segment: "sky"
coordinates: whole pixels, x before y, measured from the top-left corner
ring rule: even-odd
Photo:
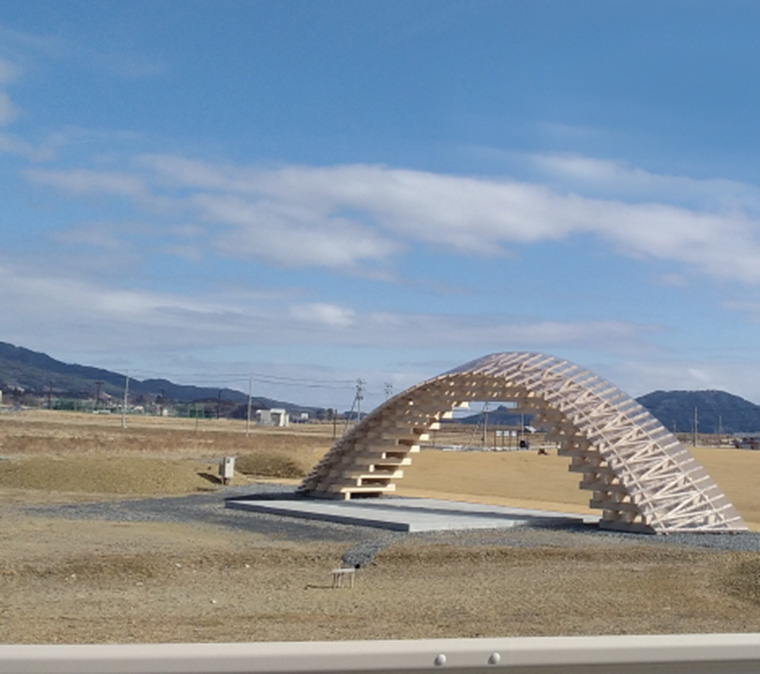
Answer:
[[[79,1],[3,0],[0,17],[0,339],[69,362],[108,368],[141,379],[163,376],[179,383],[230,387],[299,404],[349,408],[361,378],[365,407],[482,355],[498,352],[535,351],[569,359],[637,396],[659,389],[720,389],[760,402],[760,4],[751,0],[443,0]]]

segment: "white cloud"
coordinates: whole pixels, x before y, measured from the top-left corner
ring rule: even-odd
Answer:
[[[17,119],[20,113],[20,109],[13,102],[6,91],[0,89],[0,126],[7,126]],[[21,72],[20,68],[13,63],[5,59],[0,58],[0,86],[5,86],[17,79]]]
[[[90,170],[50,170],[32,169],[25,172],[26,177],[34,183],[52,186],[72,195],[109,194],[131,197],[140,199],[148,195],[148,188],[146,182],[141,176],[123,172],[96,171]]]
[[[0,48],[15,59],[25,62],[41,58],[57,61],[72,62],[90,69],[125,78],[152,78],[167,73],[168,65],[165,59],[137,52],[133,49],[126,51],[117,51],[109,41],[104,47],[94,47],[92,42],[74,41],[60,35],[34,33],[15,30],[5,25],[0,24]]]
[[[19,108],[13,103],[8,95],[4,92],[0,91],[0,125],[4,126],[9,124],[17,118],[20,112]]]
[[[214,247],[226,256],[267,260],[283,266],[294,267],[313,265],[349,269],[365,261],[382,259],[401,248],[389,238],[381,235],[361,223],[352,220],[311,211],[302,205],[267,201],[250,201],[237,196],[208,194],[195,197],[192,201],[200,217],[207,221],[233,226],[216,233]]]
[[[181,156],[153,154],[155,155],[142,155],[134,159],[133,164],[139,170],[147,169],[159,177],[162,184],[214,191],[231,192],[235,193],[252,191],[252,183],[260,171],[228,165],[211,164]]]
[[[412,347],[430,343],[420,336],[433,335],[435,348],[473,348],[496,351],[559,349],[586,347],[608,352],[622,353],[632,349],[647,349],[646,338],[658,331],[658,327],[613,320],[568,321],[550,321],[538,319],[515,320],[502,316],[476,316],[433,314],[391,314],[385,313],[364,315],[355,322],[368,328],[354,335],[358,345],[369,339],[371,344],[398,347]]]
[[[125,250],[131,249],[131,245],[116,234],[122,227],[115,227],[110,223],[104,222],[102,223],[84,223],[66,230],[52,233],[52,238],[60,242],[73,245],[84,245],[113,253],[123,254]]]
[[[21,113],[21,109],[12,101],[10,96],[4,88],[16,80],[21,74],[21,68],[14,63],[6,59],[0,58],[0,93],[0,127],[9,125],[17,119]],[[0,151],[12,152],[16,154],[25,154],[18,151],[23,144],[20,140],[14,142],[0,134]]]
[[[344,328],[353,325],[355,321],[355,311],[332,304],[324,303],[311,303],[309,304],[299,304],[291,306],[290,311],[291,316],[299,321],[303,321],[307,323],[315,323],[327,326],[333,328]]]
[[[662,203],[634,203],[562,194],[539,185],[366,166],[344,166],[325,168],[293,167],[261,174],[250,186],[271,200],[307,208],[358,211],[385,231],[405,240],[415,240],[456,249],[460,253],[491,254],[503,251],[505,246],[555,240],[583,233],[592,233],[615,244],[622,253],[638,257],[656,258],[686,265],[716,278],[733,279],[752,284],[760,283],[760,268],[756,263],[760,250],[755,234],[759,224],[744,213],[733,211],[700,211]]]
[[[699,388],[709,387],[712,380],[711,373],[706,370],[704,364],[699,367],[689,367],[686,372],[688,376],[692,381],[701,383]]]
[[[21,68],[14,63],[5,59],[0,58],[0,85],[6,85],[16,80],[21,75]]]
[[[740,214],[717,214],[696,212],[661,204],[631,204],[594,202],[589,210],[593,213],[593,222],[596,233],[616,244],[623,253],[644,258],[655,258],[686,265],[713,278],[735,280],[754,285],[760,283],[760,268],[757,264],[760,247],[755,235],[758,223]]]
[[[306,199],[327,196],[336,207],[361,210],[387,230],[407,238],[475,254],[493,254],[499,251],[503,243],[527,243],[560,238],[567,234],[575,225],[562,216],[562,209],[568,208],[569,202],[541,186],[518,183],[508,180],[498,181],[362,165],[315,169],[306,168],[290,169],[271,176],[281,179],[283,184],[276,187],[283,194],[303,194]]]
[[[684,288],[688,286],[688,282],[685,277],[681,274],[673,272],[668,272],[666,273],[653,275],[652,280],[655,284],[667,287]]]
[[[245,344],[250,346],[270,344],[355,346],[362,347],[429,349],[431,342],[423,336],[433,335],[435,349],[456,348],[499,351],[503,350],[590,347],[616,354],[634,348],[644,348],[655,327],[615,321],[568,322],[535,320],[514,321],[501,316],[479,317],[456,315],[359,312],[350,307],[332,303],[293,301],[281,292],[240,292],[228,288],[223,292],[199,292],[190,297],[177,293],[125,289],[108,285],[105,279],[88,281],[75,277],[38,272],[0,262],[0,303],[14,318],[15,329],[30,334],[47,326],[56,326],[56,341],[69,347],[116,349],[125,344],[136,350],[167,342],[177,347]]]
[[[619,199],[628,201],[661,202],[699,209],[713,210],[717,208],[726,210],[747,209],[755,213],[760,212],[760,190],[754,185],[726,179],[707,179],[676,175],[657,174],[638,168],[632,168],[623,163],[574,154],[546,154],[521,154],[528,164],[538,168],[542,179],[549,181],[563,191],[573,191],[590,196],[601,196],[607,199]]]
[[[117,288],[111,289],[104,285],[75,278],[52,275],[28,275],[6,266],[0,269],[6,306],[13,306],[20,314],[35,315],[41,319],[48,314],[55,314],[60,321],[62,316],[69,315],[74,323],[86,320],[86,316],[96,316],[104,329],[109,329],[116,322],[138,320],[142,328],[162,323],[161,315],[165,310],[203,313],[207,308],[184,297],[151,292],[130,291]]]
[[[87,170],[79,169],[67,170],[28,169],[22,173],[32,183],[50,186],[70,195],[101,198],[107,196],[114,196],[128,198],[150,211],[167,213],[176,210],[177,202],[154,192],[144,176],[128,172]]]
[[[728,301],[723,304],[725,308],[731,311],[736,311],[745,314],[753,323],[760,323],[760,301],[744,298],[745,299]]]
[[[249,341],[261,321],[262,315],[247,311],[229,298],[220,299],[211,294],[199,299],[176,293],[165,293],[112,287],[101,281],[89,281],[70,276],[22,271],[7,264],[0,264],[0,304],[14,316],[13,327],[16,333],[29,336],[42,331],[57,343],[62,350],[114,350],[125,347],[138,350],[168,343],[177,348]],[[29,340],[25,336],[19,343],[27,344]]]
[[[32,161],[45,161],[53,159],[55,154],[52,148],[43,146],[35,146],[20,139],[12,135],[0,133],[0,152],[11,154],[26,158]]]
[[[632,184],[638,196],[633,200],[593,197],[532,183],[451,175],[367,165],[346,165],[326,167],[288,166],[272,169],[213,165],[182,157],[153,155],[136,158],[134,171],[104,172],[83,170],[26,172],[31,180],[80,195],[108,193],[130,198],[144,207],[181,210],[205,224],[209,245],[224,256],[262,260],[286,267],[319,266],[354,272],[389,261],[416,242],[469,255],[499,255],[515,247],[591,234],[612,244],[617,252],[639,259],[657,259],[676,265],[671,273],[691,272],[752,285],[760,284],[760,244],[758,240],[760,221],[754,217],[752,189],[726,181],[690,181],[623,169],[614,164],[586,158],[544,158],[566,174],[573,173],[598,184],[605,175],[623,191]],[[709,208],[670,204],[665,197],[674,180],[683,186],[682,193],[701,193]],[[649,193],[658,193],[662,200],[638,198]]]

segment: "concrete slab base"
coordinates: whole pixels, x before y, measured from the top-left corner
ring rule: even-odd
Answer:
[[[600,517],[589,515],[577,515],[559,512],[517,508],[432,499],[392,497],[349,501],[314,499],[293,496],[284,498],[252,496],[228,499],[224,505],[228,508],[245,510],[304,519],[311,519],[408,532],[438,531],[462,529],[508,528],[525,525],[553,527],[571,524],[597,523]]]

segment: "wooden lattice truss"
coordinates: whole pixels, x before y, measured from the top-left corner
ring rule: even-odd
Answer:
[[[548,429],[548,438],[559,443],[559,454],[571,457],[570,471],[581,473],[580,488],[594,492],[589,505],[603,510],[600,526],[610,529],[663,533],[680,532],[736,532],[748,529],[737,511],[695,458],[647,410],[615,386],[576,365],[548,355],[531,353],[500,353],[478,359],[411,388],[384,403],[340,438],[300,485],[299,492],[314,496],[350,499],[355,496],[378,496],[395,490],[395,481],[403,477],[403,468],[412,464],[412,456],[444,417],[451,418],[453,408],[466,406],[473,401],[513,401],[518,411],[534,415],[534,424]]]

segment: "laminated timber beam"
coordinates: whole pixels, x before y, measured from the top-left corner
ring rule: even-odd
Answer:
[[[413,464],[412,455],[454,408],[467,407],[471,401],[506,400],[535,415],[551,439],[559,443],[559,454],[571,458],[569,470],[583,474],[578,487],[592,491],[591,506],[602,510],[601,528],[660,533],[691,531],[721,533],[747,530],[744,521],[709,475],[678,440],[644,408],[618,388],[585,369],[561,359],[538,353],[515,352],[494,354],[472,361],[413,387],[385,402],[338,440],[301,483],[298,491],[306,496],[343,498],[380,496],[395,490],[396,483]]]

